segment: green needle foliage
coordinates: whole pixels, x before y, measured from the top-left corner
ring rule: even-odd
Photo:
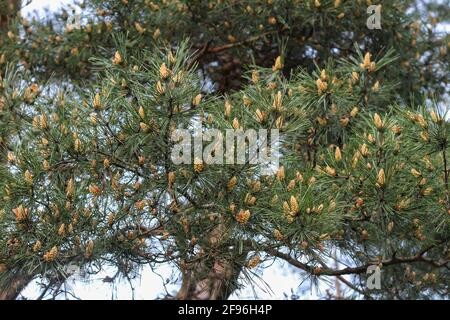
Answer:
[[[33,280],[42,284],[40,298],[57,296],[75,264],[88,275],[107,270],[116,274],[107,281],[138,278],[144,267],[170,266],[176,276],[169,280],[180,288],[178,292],[160,295],[170,299],[224,299],[259,280],[261,273],[275,261],[283,261],[299,274],[299,281],[332,286],[327,298],[405,299],[448,298],[450,217],[448,147],[450,136],[446,112],[449,66],[449,37],[436,31],[438,22],[448,22],[448,12],[440,5],[411,1],[392,1],[382,5],[382,30],[366,28],[367,8],[373,1],[223,1],[146,1],[137,0],[103,1],[90,0],[79,4],[82,13],[79,26],[70,24],[74,14],[67,9],[41,20],[20,17],[18,1],[6,1],[0,8],[0,299],[15,299]],[[224,134],[226,129],[278,129],[280,166],[265,176],[263,164],[211,164],[196,158],[189,164],[175,165],[171,158],[175,129],[186,129],[193,135],[215,128]],[[367,270],[373,265],[381,270],[381,288],[370,288]]]

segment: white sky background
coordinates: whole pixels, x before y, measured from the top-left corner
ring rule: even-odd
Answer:
[[[160,267],[158,272],[161,276],[152,272],[148,266],[143,269],[139,278],[131,282],[134,288],[134,296],[128,280],[117,281],[113,284],[109,283],[104,283],[103,280],[106,276],[113,276],[114,270],[107,272],[102,272],[98,275],[92,276],[87,280],[79,280],[73,277],[67,281],[66,286],[71,288],[76,297],[83,299],[130,299],[134,298],[139,300],[161,298],[165,291],[163,284],[163,279],[169,278],[173,270],[167,265]],[[298,286],[301,280],[298,273],[286,263],[279,262],[275,262],[272,266],[264,270],[264,273],[259,275],[270,287],[271,293],[261,281],[257,281],[257,285],[262,288],[254,287],[255,292],[249,287],[233,295],[230,299],[285,299],[285,293],[289,298],[292,292],[299,292]],[[55,11],[66,5],[73,3],[73,0],[33,0],[30,4],[22,9],[23,16],[38,14],[41,18],[45,17],[45,9],[49,9]],[[30,299],[37,298],[40,292],[36,284],[29,285],[24,291],[22,295]],[[309,291],[302,294],[302,299],[314,299],[318,297],[312,292]],[[173,285],[166,287],[170,294],[175,294],[178,287]],[[58,299],[74,299],[69,295],[65,296],[61,295]]]

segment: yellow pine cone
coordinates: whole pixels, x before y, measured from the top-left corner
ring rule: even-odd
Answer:
[[[384,127],[383,121],[382,120],[379,114],[377,113],[375,113],[374,116],[374,123],[377,129],[380,130]]]
[[[28,208],[24,208],[23,205],[20,205],[20,206],[12,210],[15,216],[16,221],[19,223],[20,223],[26,220],[29,216],[29,210]]]
[[[161,79],[165,80],[169,77],[170,73],[170,71],[167,67],[165,63],[163,63],[159,68],[159,73],[161,77]]]
[[[256,256],[252,258],[248,261],[247,266],[247,267],[251,269],[251,268],[255,268],[260,262],[260,257],[258,256]]]
[[[229,181],[227,185],[227,189],[228,191],[232,191],[235,186],[237,182],[237,177],[235,176],[233,176]]]
[[[85,251],[85,257],[88,258],[92,256],[94,247],[94,242],[91,240],[89,240],[86,246]]]
[[[342,159],[342,155],[341,151],[339,147],[336,147],[335,154],[335,160],[337,161],[341,161]]]
[[[276,230],[275,228],[273,233],[276,240],[280,241],[284,239],[284,237],[282,233],[277,229]]]
[[[122,63],[122,57],[119,51],[116,51],[114,55],[114,59],[113,57],[112,62],[114,65],[117,65],[121,63]]]
[[[250,211],[249,210],[245,210],[241,209],[238,214],[237,214],[235,218],[239,223],[243,224],[247,223],[251,215]]]
[[[275,63],[273,67],[272,68],[272,69],[274,72],[282,69],[283,68],[283,64],[282,61],[281,56],[278,56],[275,61]]]
[[[383,168],[381,169],[380,169],[377,175],[377,185],[380,187],[384,186],[385,182],[385,173]]]
[[[50,262],[54,260],[57,257],[58,253],[58,248],[59,247],[55,246],[49,251],[44,253],[43,258],[45,262]]]

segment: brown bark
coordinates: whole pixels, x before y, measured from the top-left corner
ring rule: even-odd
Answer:
[[[14,17],[21,6],[21,1],[19,0],[8,0],[4,1],[1,2],[3,2],[0,6],[0,29],[1,31],[5,30],[12,17]]]
[[[181,268],[182,276],[182,284],[176,296],[176,299],[183,300],[224,300],[228,298],[237,287],[237,282],[246,254],[238,254],[231,249],[226,256],[215,257],[214,251],[223,253],[233,246],[222,242],[223,237],[226,233],[226,228],[224,223],[219,223],[208,235],[209,239],[208,258],[200,259],[195,262],[188,264],[182,264]]]
[[[192,266],[184,268],[182,272],[182,285],[176,296],[176,299],[183,300],[226,300],[233,292],[236,288],[236,282],[239,275],[239,268],[233,267],[233,262],[224,260],[215,260],[212,268],[208,272],[203,263],[198,263]]]
[[[31,279],[28,277],[21,274],[15,274],[4,284],[0,284],[0,300],[16,300],[19,295],[25,288],[27,286]]]

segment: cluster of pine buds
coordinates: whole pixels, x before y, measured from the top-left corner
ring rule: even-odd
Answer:
[[[261,261],[260,257],[257,255],[253,257],[247,262],[247,267],[251,269],[257,267]]]
[[[367,52],[364,57],[364,59],[360,66],[362,69],[366,69],[368,72],[372,72],[376,70],[376,63],[373,61],[371,61],[371,54],[368,52]]]
[[[246,224],[250,218],[251,214],[249,210],[247,210],[241,209],[237,215],[235,217],[238,222],[242,224]]]
[[[50,251],[44,253],[43,258],[45,262],[50,262],[54,260],[57,257],[58,253],[58,248],[57,246],[53,246]]]

